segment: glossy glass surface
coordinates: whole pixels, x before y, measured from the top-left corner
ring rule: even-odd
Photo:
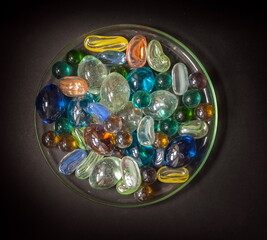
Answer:
[[[58,80],[53,77],[51,70],[54,63],[62,60],[71,49],[76,49],[80,50],[84,49],[83,44],[84,39],[89,35],[119,36],[123,36],[129,40],[136,35],[141,35],[145,36],[148,42],[154,39],[160,42],[164,52],[171,60],[171,69],[175,63],[182,62],[187,66],[189,74],[198,71],[203,73],[206,77],[208,81],[207,87],[201,92],[201,103],[208,103],[214,105],[214,117],[209,123],[209,133],[203,140],[203,142],[194,162],[188,166],[189,174],[189,179],[184,183],[169,183],[155,182],[153,196],[150,200],[143,202],[137,201],[132,194],[128,195],[118,194],[114,187],[106,190],[99,190],[91,188],[87,180],[83,180],[76,178],[74,174],[67,176],[60,174],[58,170],[58,163],[66,153],[58,150],[57,148],[48,148],[44,147],[41,141],[43,132],[52,131],[53,125],[43,123],[36,112],[34,114],[34,121],[37,139],[45,159],[51,169],[60,180],[69,188],[79,195],[89,200],[102,204],[119,207],[138,207],[153,204],[165,200],[178,192],[190,183],[204,165],[212,149],[216,135],[218,116],[216,97],[212,83],[204,67],[199,60],[189,48],[175,38],[163,32],[153,28],[137,25],[122,24],[120,25],[113,25],[90,31],[74,40],[61,50],[51,62],[44,74],[41,80],[36,96],[43,87],[50,83],[56,83]],[[89,52],[90,54],[97,55],[98,53]],[[208,160],[213,162],[213,159]]]

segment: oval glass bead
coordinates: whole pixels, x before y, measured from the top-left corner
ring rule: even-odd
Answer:
[[[57,86],[53,84],[48,84],[39,92],[35,102],[36,107],[36,111],[37,111],[39,116],[44,123],[49,123],[49,124],[54,122],[62,116],[65,111],[67,107],[67,101],[66,97],[65,97]]]
[[[201,103],[195,108],[194,112],[197,119],[205,121],[209,121],[213,118],[214,114],[214,109],[213,105],[205,103]]]
[[[162,120],[166,119],[171,116],[174,112],[178,104],[178,98],[173,94],[167,91],[163,90],[160,90],[153,92],[150,94],[151,100],[150,104],[143,110],[146,115],[150,115],[154,120]]]
[[[82,162],[87,156],[87,152],[85,150],[79,149],[77,149],[73,151],[64,156],[59,163],[59,172],[65,175],[69,175],[73,173],[75,170]]]
[[[208,124],[205,122],[201,120],[193,120],[181,124],[178,132],[179,132],[180,135],[189,135],[195,138],[195,139],[199,139],[204,137],[208,134],[209,128]]]
[[[140,145],[146,146],[150,146],[154,143],[155,139],[154,125],[154,121],[152,117],[150,116],[146,116],[142,118],[142,119],[139,123],[137,130],[137,138]]]
[[[206,77],[203,73],[199,72],[195,72],[189,75],[189,84],[191,88],[200,90],[204,89],[207,85],[208,81]]]
[[[82,78],[77,76],[69,76],[59,79],[58,84],[58,85],[63,94],[69,97],[74,97],[81,96],[87,93],[88,89],[88,85],[86,81]]]
[[[126,58],[128,63],[130,67],[135,68],[139,68],[144,66],[146,62],[147,43],[147,41],[145,37],[141,35],[135,35],[130,41],[126,50]]]
[[[110,115],[110,110],[109,112],[108,108],[101,104],[96,102],[92,102],[94,103],[90,103],[88,107],[84,108],[84,112],[85,111],[91,115],[98,123],[103,123]]]
[[[127,81],[121,74],[114,72],[109,74],[103,82],[100,91],[101,103],[102,103],[112,112],[116,112],[122,109],[125,104],[129,101],[130,93],[130,89],[129,85]]]
[[[126,56],[124,52],[115,51],[107,50],[109,51],[100,52],[97,56],[98,59],[107,66],[120,65],[124,64],[126,61]]]
[[[156,149],[156,153],[154,158],[152,162],[153,166],[157,168],[159,168],[163,166],[164,164],[164,159],[165,149]]]
[[[88,150],[88,148],[84,140],[83,134],[84,132],[84,127],[80,128],[73,128],[71,132],[72,135],[76,141],[79,148],[86,150]]]
[[[171,64],[170,60],[168,56],[164,54],[162,47],[159,41],[155,40],[151,40],[148,45],[147,50],[147,61],[150,67],[156,71],[159,72],[165,72],[169,69]]]
[[[107,50],[118,51],[123,51],[127,48],[128,44],[128,40],[125,38],[121,36],[108,36],[92,35],[88,35],[84,40],[84,47],[90,51],[97,52],[102,52]]]
[[[92,188],[101,190],[110,188],[116,185],[119,180],[121,179],[122,175],[121,171],[120,166],[121,159],[120,159],[116,157],[105,157],[99,161],[95,164],[93,169],[89,177],[89,183]]]
[[[182,95],[187,91],[189,84],[188,75],[188,71],[186,65],[182,63],[177,63],[173,66],[172,71],[172,86],[173,92],[177,95],[181,96]]]
[[[106,78],[107,74],[107,69],[105,65],[98,59],[95,57],[90,55],[86,55],[81,61],[78,66],[78,68],[77,72],[78,76],[86,80],[88,84],[88,90],[89,92],[94,94],[98,94],[103,81]]]
[[[189,172],[187,168],[171,168],[164,166],[157,170],[157,178],[160,182],[169,183],[182,183],[186,182],[189,178]]]

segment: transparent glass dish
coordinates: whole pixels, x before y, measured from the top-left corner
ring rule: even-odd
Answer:
[[[67,154],[56,148],[47,148],[42,145],[41,138],[43,133],[49,130],[53,130],[53,124],[46,124],[41,121],[35,110],[34,115],[34,123],[36,132],[36,136],[42,153],[47,163],[56,176],[70,189],[79,195],[89,200],[102,204],[118,207],[137,207],[149,205],[162,201],[177,193],[191,182],[191,181],[198,173],[204,165],[209,156],[214,144],[217,129],[218,119],[218,112],[215,92],[209,75],[200,61],[188,47],[173,37],[159,30],[145,26],[129,24],[121,24],[117,25],[113,25],[93,30],[75,39],[61,50],[51,62],[44,73],[39,86],[37,93],[46,85],[50,83],[56,84],[58,80],[52,74],[52,65],[56,62],[64,59],[67,52],[73,49],[77,49],[86,50],[83,45],[84,38],[89,35],[124,36],[129,40],[134,36],[138,34],[145,36],[148,42],[153,39],[158,40],[161,44],[165,53],[171,59],[171,69],[174,64],[178,62],[183,62],[188,68],[189,74],[196,71],[203,72],[208,80],[208,85],[205,89],[201,91],[202,102],[213,104],[215,113],[214,117],[209,123],[209,133],[204,139],[197,140],[198,150],[195,160],[190,163],[188,167],[190,177],[188,181],[184,183],[164,183],[157,181],[153,184],[154,196],[150,201],[141,203],[134,199],[133,194],[127,195],[122,195],[117,193],[115,187],[104,190],[98,190],[91,188],[87,180],[83,180],[76,178],[74,174],[66,176],[58,172],[58,164],[62,157]],[[87,54],[96,55],[97,53],[89,52]]]

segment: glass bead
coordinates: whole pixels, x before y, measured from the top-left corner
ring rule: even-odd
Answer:
[[[107,50],[108,51],[101,52],[96,56],[99,60],[107,66],[120,65],[124,64],[126,61],[126,56],[124,52],[115,51]]]
[[[158,168],[162,167],[165,163],[164,161],[165,149],[161,149],[163,148],[159,149],[156,149],[155,157],[154,158],[152,162],[153,166],[157,168]]]
[[[61,138],[61,136],[57,135],[55,131],[49,131],[45,132],[42,136],[42,143],[45,147],[50,148],[57,147],[58,144]]]
[[[153,144],[153,147],[157,149],[164,148],[166,148],[169,143],[169,140],[167,134],[164,133],[159,131],[160,132],[156,132],[155,135],[155,140]]]
[[[128,70],[125,66],[119,65],[113,65],[110,70],[110,73],[115,72],[119,73],[120,74],[124,77],[125,77],[125,79],[128,74]]]
[[[112,133],[116,133],[120,131],[122,127],[122,121],[120,117],[118,116],[112,115],[108,117],[107,117],[104,122],[104,127],[106,131]]]
[[[142,90],[138,90],[140,91],[135,92],[132,97],[132,101],[135,107],[139,108],[143,108],[148,106],[151,100],[150,95],[147,91]]]
[[[157,179],[157,174],[156,170],[152,167],[148,167],[150,168],[142,168],[141,170],[141,174],[143,182],[149,185],[153,184]]]
[[[88,89],[88,85],[86,81],[80,77],[76,76],[69,76],[59,79],[58,84],[58,85],[63,94],[69,97],[76,97],[81,96],[87,93]]]
[[[172,86],[173,92],[177,95],[181,96],[182,95],[187,91],[189,84],[188,75],[188,71],[186,65],[182,63],[177,63],[173,66],[172,73]]]
[[[172,136],[176,134],[178,130],[179,126],[178,122],[173,118],[167,118],[169,119],[162,120],[160,123],[160,131],[161,131],[167,135],[168,136]]]
[[[160,121],[155,121],[154,119],[154,131],[156,132],[160,131]]]
[[[110,112],[107,107],[99,103],[95,102],[91,103],[90,103],[88,107],[84,108],[84,112],[85,111],[91,115],[95,121],[99,123],[103,123],[106,119],[107,118],[110,116]]]
[[[152,117],[150,116],[146,116],[142,118],[142,119],[139,123],[137,130],[137,138],[140,145],[145,146],[151,146],[153,143],[155,139],[154,125],[154,121]]]
[[[203,73],[199,72],[195,72],[189,75],[189,84],[191,88],[200,90],[204,89],[207,85],[208,82],[206,77]]]
[[[55,63],[52,67],[52,72],[53,76],[57,78],[58,79],[62,78],[66,76],[70,76],[73,75],[74,71],[72,67],[70,65],[63,61],[59,61]]]
[[[75,139],[72,135],[63,135],[58,144],[58,147],[61,151],[66,152],[71,152],[77,148],[78,148],[78,145]]]
[[[213,118],[214,114],[214,110],[213,105],[205,103],[201,103],[195,108],[194,112],[197,119],[205,121],[209,121]]]
[[[172,85],[172,79],[171,75],[165,72],[157,74],[155,78],[155,82],[154,89],[157,90],[169,90]]]
[[[187,168],[170,168],[166,166],[164,166],[157,170],[157,178],[160,182],[169,183],[182,183],[186,182],[189,178],[189,172]]]
[[[71,132],[73,127],[72,126],[70,122],[67,118],[62,118],[64,117],[60,118],[56,121],[54,126],[55,130],[55,132],[59,135],[63,135],[72,133]]]
[[[183,104],[187,107],[190,108],[194,108],[198,106],[201,100],[201,96],[200,93],[196,90],[195,89],[191,89],[191,90],[186,91],[182,97]]]
[[[84,135],[83,137],[84,129],[86,127],[81,127],[83,128],[73,128],[71,132],[72,135],[75,139],[79,148],[81,149],[88,150],[88,148],[84,140]]]
[[[129,147],[132,143],[133,139],[131,134],[128,132],[122,131],[124,132],[119,132],[117,133],[115,138],[116,144],[119,148],[124,148],[122,149]]]
[[[141,202],[141,203],[150,201],[153,197],[153,191],[151,187],[151,186],[148,185],[144,183],[145,184],[142,184],[138,191],[137,190],[134,194],[134,198],[139,202]]]
[[[192,108],[188,108],[184,106],[178,106],[173,115],[174,118],[180,123],[184,122],[189,121],[192,119],[193,115],[193,110]]]
[[[209,128],[208,124],[204,121],[200,120],[190,120],[192,121],[185,122],[181,124],[178,133],[181,135],[189,135],[193,137],[195,138],[193,139],[199,139],[204,137],[208,134]]]
[[[73,49],[69,51],[66,55],[66,62],[70,65],[76,67],[77,67],[80,62],[84,56],[84,54],[78,50],[77,49]]]

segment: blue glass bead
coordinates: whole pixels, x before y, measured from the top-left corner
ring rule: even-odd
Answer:
[[[64,156],[59,163],[59,172],[65,175],[69,175],[73,173],[78,166],[86,159],[87,155],[88,155],[86,151],[82,149],[77,149],[73,151]]]
[[[57,78],[58,79],[62,78],[66,76],[70,76],[73,75],[74,71],[72,67],[70,65],[63,61],[59,61],[55,63],[52,67],[52,72],[53,76]]]
[[[142,67],[132,71],[128,74],[126,78],[129,83],[131,89],[131,93],[133,93],[137,91],[138,90],[144,90],[148,92],[151,92],[154,86],[155,82],[155,77],[153,72],[150,68],[146,67]]]
[[[197,148],[196,143],[193,137],[185,135],[181,136],[178,136],[173,139],[172,140],[167,147],[165,151],[164,161],[165,161],[167,166],[175,168],[182,167],[188,164],[192,159],[192,158],[196,156]]]
[[[89,106],[84,109],[87,113],[91,114],[92,117],[98,121],[96,122],[102,123],[104,122],[106,118],[110,116],[110,112],[107,107],[99,103],[90,103]]]
[[[125,63],[126,61],[126,56],[124,52],[115,51],[109,50],[101,52],[96,56],[102,63],[103,63],[108,66],[119,65],[121,65]]]
[[[52,84],[48,84],[40,91],[36,99],[35,106],[36,104],[36,110],[38,113],[41,119],[44,123],[52,123],[54,122],[62,116],[65,111],[67,107],[67,99],[56,85]]]

